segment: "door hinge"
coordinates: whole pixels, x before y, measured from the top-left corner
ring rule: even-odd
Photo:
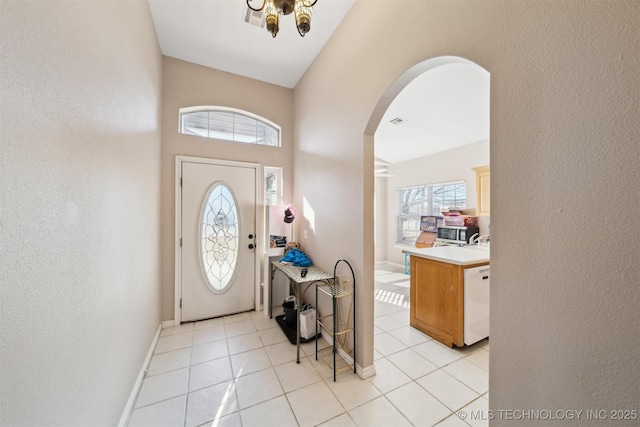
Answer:
[[[183,179],[184,178],[180,177],[180,184],[181,188],[183,184]]]
[[[179,246],[182,247],[182,238],[180,238]]]
[[[182,299],[180,299],[179,305],[180,303],[180,308],[182,308]]]

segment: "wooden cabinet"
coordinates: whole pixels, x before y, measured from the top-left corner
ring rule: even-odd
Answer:
[[[473,168],[476,174],[476,216],[486,216],[490,215],[490,166],[485,166]]]
[[[450,347],[454,345],[463,346],[463,270],[461,266],[435,261],[414,256],[411,256],[410,299],[410,325],[437,340]]]
[[[441,262],[415,256],[411,256],[410,261],[411,274],[410,281],[410,325],[440,342],[450,347],[457,346],[464,347],[464,269],[487,263],[463,266]]]

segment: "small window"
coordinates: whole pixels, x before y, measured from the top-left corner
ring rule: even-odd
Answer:
[[[426,185],[401,189],[397,190],[397,232],[396,243],[413,245],[420,233],[420,222],[421,216],[428,215],[440,215],[441,212],[451,208],[462,209],[466,206],[466,185],[464,181],[442,184]]]
[[[281,147],[281,127],[268,120],[245,111],[222,107],[191,107],[180,109],[180,133],[185,134],[245,143]]]
[[[282,205],[282,168],[274,167],[264,167],[264,176],[265,206],[275,206]]]

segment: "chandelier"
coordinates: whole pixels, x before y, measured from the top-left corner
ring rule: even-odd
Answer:
[[[312,7],[316,4],[317,0],[263,0],[262,7],[258,8],[251,7],[250,0],[246,0],[247,6],[252,10],[258,12],[264,10],[265,20],[267,29],[271,34],[275,38],[279,30],[279,18],[280,14],[288,16],[291,12],[295,13],[296,26],[300,35],[304,37],[306,33],[310,31],[310,24],[312,11]]]

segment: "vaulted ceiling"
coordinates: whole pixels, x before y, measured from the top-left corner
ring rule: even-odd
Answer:
[[[281,16],[279,34],[274,39],[266,30],[258,17],[251,15],[245,0],[148,0],[162,53],[167,56],[293,89],[356,0],[319,0],[313,8],[311,31],[303,38],[297,32],[293,15]],[[389,107],[375,135],[375,156],[386,163],[396,163],[488,139],[489,135],[489,77],[486,71],[472,64],[448,64],[427,71],[412,82],[399,94]],[[252,6],[260,7],[262,0],[252,0]]]

